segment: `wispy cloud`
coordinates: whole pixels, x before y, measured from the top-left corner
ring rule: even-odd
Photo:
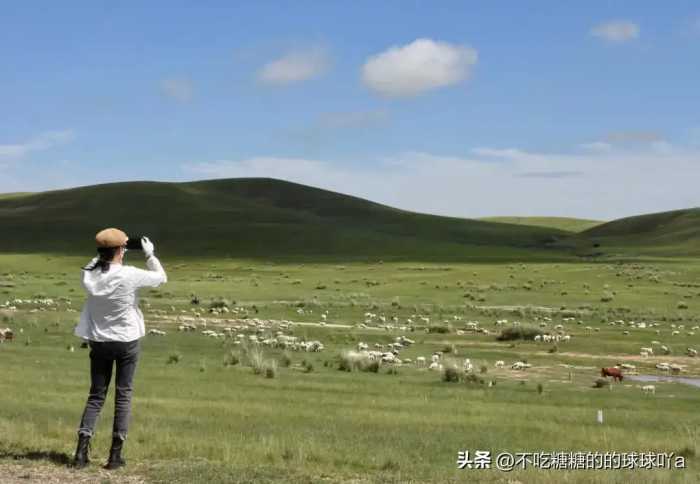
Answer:
[[[67,143],[73,140],[74,134],[72,130],[64,130],[60,131],[51,131],[40,134],[24,142],[11,144],[0,144],[0,160],[15,160],[23,158],[33,152],[45,151],[57,146]]]
[[[669,151],[658,151],[645,144],[644,149],[600,152],[541,153],[512,148],[503,149],[483,147],[473,151],[469,156],[441,155],[422,152],[404,152],[352,166],[319,160],[278,157],[263,157],[202,163],[191,163],[183,167],[184,173],[212,178],[223,177],[274,177],[351,194],[404,209],[446,215],[470,217],[493,215],[552,215],[590,217],[608,219],[635,214],[700,205],[695,179],[700,179],[700,150],[676,149]]]
[[[192,83],[189,79],[183,78],[169,78],[161,81],[160,86],[161,92],[168,97],[182,103],[188,102],[192,100],[194,92],[194,88]]]
[[[604,136],[603,140],[609,143],[648,143],[662,141],[664,138],[661,133],[654,131],[616,131],[608,133]]]
[[[625,20],[614,20],[599,24],[591,29],[590,34],[609,42],[619,43],[631,41],[638,38],[640,34],[640,29],[639,25],[633,22]]]
[[[326,72],[330,66],[331,60],[328,50],[324,47],[318,46],[293,51],[264,65],[258,72],[258,78],[260,82],[270,85],[275,85],[280,86],[312,79],[320,76]]]
[[[614,151],[629,150],[645,150],[670,152],[674,149],[665,139],[662,133],[650,130],[629,130],[625,131],[612,131],[605,134],[598,140],[577,145],[578,148],[594,153],[608,153]]]
[[[569,178],[580,177],[584,175],[584,172],[580,171],[539,171],[535,172],[528,172],[518,173],[514,175],[515,177],[526,178],[548,178],[552,179],[565,178]]]
[[[390,97],[405,97],[414,96],[427,91],[456,84],[468,78],[478,59],[477,51],[473,48],[465,45],[456,45],[426,38],[422,38],[402,46],[394,46],[367,59],[362,69],[362,80],[367,87],[380,94]]]
[[[611,150],[613,146],[609,143],[600,141],[596,141],[594,142],[579,144],[579,148],[590,151],[595,152],[606,152]]]

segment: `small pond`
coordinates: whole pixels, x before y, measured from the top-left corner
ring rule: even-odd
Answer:
[[[690,377],[669,376],[659,375],[626,375],[630,380],[644,382],[674,382],[683,383],[700,388],[700,378]]]

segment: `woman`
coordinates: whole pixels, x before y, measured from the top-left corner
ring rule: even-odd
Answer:
[[[148,270],[122,265],[128,237],[122,230],[109,228],[99,232],[96,237],[98,255],[83,269],[82,284],[87,293],[87,299],[74,334],[89,341],[91,386],[78,432],[78,443],[73,465],[79,468],[85,467],[89,462],[88,454],[89,442],[94,433],[95,425],[105,400],[112,374],[112,367],[116,362],[116,374],[115,409],[111,449],[106,469],[116,469],[126,464],[121,454],[129,423],[132,389],[132,382],[139,354],[139,339],[145,335],[144,318],[138,306],[138,288],[143,287],[157,287],[168,279],[159,261],[154,255],[154,244],[146,237],[141,238],[141,242]]]

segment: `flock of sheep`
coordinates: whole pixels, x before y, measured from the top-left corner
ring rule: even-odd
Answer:
[[[179,332],[194,332],[201,327],[200,334],[213,339],[232,339],[234,344],[259,344],[266,347],[283,349],[295,351],[318,352],[325,350],[323,343],[317,340],[302,340],[295,336],[285,334],[283,330],[291,329],[293,322],[285,320],[276,321],[255,318],[249,319],[234,319],[226,320],[227,326],[218,331],[214,329],[207,329],[207,321],[202,319],[197,322],[193,317],[178,317],[180,323],[177,328]],[[167,335],[165,331],[153,328],[149,330],[148,335],[163,336]],[[269,334],[273,329],[277,329],[273,336]]]
[[[324,350],[324,344],[316,340],[306,341],[285,333],[293,327],[295,323],[287,320],[271,320],[248,318],[248,310],[240,307],[229,308],[225,305],[208,309],[212,317],[235,315],[236,319],[203,318],[200,309],[181,310],[179,315],[170,315],[164,310],[155,310],[151,312],[178,323],[177,330],[183,332],[194,332],[198,330],[201,335],[216,339],[232,339],[234,344],[257,344],[272,348],[278,348],[295,351],[319,352]],[[393,365],[413,364],[418,368],[426,368],[433,371],[443,371],[446,364],[443,352],[435,352],[429,357],[419,356],[414,359],[400,357],[400,352],[415,343],[414,339],[398,335],[391,343],[376,343],[371,347],[365,342],[357,342],[356,357]],[[431,320],[429,315],[412,314],[402,323],[397,316],[366,312],[362,323],[356,324],[358,328],[373,328],[397,331],[414,331],[417,323],[425,326],[428,333]],[[533,337],[533,341],[539,343],[561,343],[570,341],[572,336],[566,332],[563,324],[554,324],[551,316],[534,317],[541,331]],[[33,306],[29,312],[57,310],[58,301],[70,306],[71,300],[63,297],[59,301],[49,298],[17,299],[0,303],[0,309],[16,311],[23,306]],[[440,322],[445,325],[456,323],[461,327],[454,332],[458,335],[469,333],[492,334],[490,330],[481,326],[479,321],[462,321],[461,316],[455,315]],[[661,334],[660,323],[617,320],[607,323],[611,326],[624,326],[623,335],[629,335],[632,329],[653,329],[656,335]],[[649,346],[641,347],[639,354],[643,359],[657,354],[668,355],[672,352],[668,346],[654,339]],[[686,370],[686,365],[664,362],[655,363],[656,370],[677,374]],[[683,330],[687,336],[693,336],[700,326],[693,326],[687,329],[683,324],[670,324],[670,336],[678,336]],[[16,334],[9,328],[0,328],[0,342],[13,340]],[[512,370],[525,370],[533,365],[523,361],[516,361],[509,365]],[[474,365],[469,358],[464,358],[460,365],[465,373],[474,372]],[[520,321],[495,320],[495,326],[520,326]],[[615,367],[633,372],[637,367],[628,363],[620,363]],[[572,317],[564,317],[561,322],[582,325],[582,320]],[[321,312],[318,325],[325,327],[329,311]],[[148,331],[148,335],[163,336],[167,334],[164,330],[153,328]],[[644,385],[641,390],[647,394],[655,394],[655,385]],[[698,357],[698,350],[687,346],[685,354],[690,357]],[[297,313],[301,315],[313,313],[310,309],[298,308]],[[503,360],[495,361],[494,368],[506,368]],[[599,327],[585,326],[586,331],[600,331]],[[456,366],[454,358],[449,358],[449,366]],[[207,328],[207,323],[212,324],[213,329]],[[71,307],[66,307],[68,311],[75,312]]]

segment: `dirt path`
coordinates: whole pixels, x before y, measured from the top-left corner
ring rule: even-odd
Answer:
[[[0,458],[0,483],[5,484],[90,484],[106,482],[112,484],[146,484],[146,480],[140,476],[124,474],[123,471],[107,471],[96,465],[91,465],[88,469],[82,470],[69,469],[66,465],[37,460]]]

